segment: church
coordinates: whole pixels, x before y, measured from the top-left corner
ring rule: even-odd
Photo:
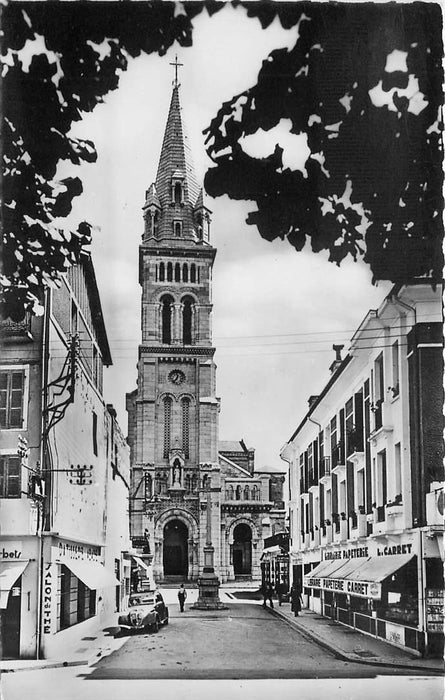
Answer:
[[[139,281],[141,288],[141,342],[138,349],[137,388],[125,397],[128,416],[128,439],[131,455],[130,525],[133,549],[141,562],[151,563],[156,581],[197,580],[204,570],[204,549],[210,539],[214,552],[214,569],[221,582],[236,580],[261,580],[260,562],[264,539],[284,530],[283,472],[258,471],[255,467],[255,452],[242,441],[220,442],[218,428],[220,401],[216,394],[216,369],[212,339],[212,273],[216,252],[211,242],[211,212],[207,206],[204,190],[197,180],[182,117],[176,60],[174,65],[176,73],[155,182],[146,190],[143,208],[143,231],[139,254]]]

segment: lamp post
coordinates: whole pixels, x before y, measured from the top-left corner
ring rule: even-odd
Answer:
[[[212,509],[211,496],[212,492],[221,492],[220,487],[212,488],[209,479],[205,488],[198,491],[201,493],[206,493],[206,543],[204,547],[204,561],[203,572],[201,576],[198,580],[199,593],[197,602],[191,606],[193,609],[204,610],[208,610],[227,609],[219,599],[219,591],[220,583],[214,569],[214,548],[212,544],[211,517],[211,507]]]

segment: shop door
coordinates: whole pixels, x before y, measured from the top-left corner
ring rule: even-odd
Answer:
[[[9,594],[7,608],[2,611],[2,630],[3,658],[19,658],[20,654],[20,620],[21,598],[21,577],[12,588]]]

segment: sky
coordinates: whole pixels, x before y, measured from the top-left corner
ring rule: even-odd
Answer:
[[[277,21],[264,31],[256,19],[248,19],[243,9],[228,6],[211,18],[205,12],[194,20],[193,48],[172,47],[164,57],[153,55],[131,59],[128,70],[121,74],[119,88],[105,97],[104,102],[73,127],[72,135],[93,140],[98,151],[98,162],[77,167],[62,163],[58,176],[80,175],[85,191],[75,201],[69,221],[88,220],[94,227],[92,253],[114,365],[104,371],[104,399],[115,406],[123,433],[127,433],[125,394],[136,387],[138,345],[140,341],[140,288],[138,282],[138,251],[143,229],[142,209],[145,191],[155,178],[171,96],[175,54],[184,65],[179,74],[182,112],[200,182],[211,162],[205,152],[203,132],[224,101],[255,84],[260,65],[272,49],[292,46],[297,38],[297,29],[283,30]],[[243,440],[256,450],[256,469],[285,470],[286,464],[280,460],[279,452],[307,411],[309,395],[319,394],[329,377],[329,367],[334,358],[333,343],[345,344],[370,308],[378,308],[390,287],[387,283],[372,286],[370,270],[363,264],[347,261],[339,268],[328,262],[325,254],[314,254],[306,248],[298,254],[286,241],[265,242],[254,227],[245,223],[248,212],[256,209],[254,202],[236,202],[223,197],[207,200],[212,213],[211,243],[217,248],[213,280],[213,340],[216,348],[217,394],[221,399],[219,431],[221,440]],[[276,130],[244,146],[262,156],[272,152],[280,135]],[[305,137],[294,142],[294,167],[303,167],[308,154]]]

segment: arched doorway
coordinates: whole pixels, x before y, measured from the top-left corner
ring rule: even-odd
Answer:
[[[173,519],[165,525],[163,533],[163,564],[164,576],[179,576],[186,578],[188,574],[188,528],[180,519]]]
[[[235,527],[233,536],[234,540],[233,547],[233,564],[235,576],[244,576],[251,575],[252,559],[252,532],[250,527],[244,523],[240,523]]]

